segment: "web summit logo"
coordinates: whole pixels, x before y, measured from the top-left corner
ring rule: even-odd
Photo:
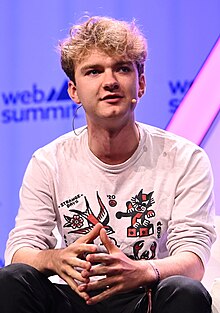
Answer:
[[[43,90],[35,83],[32,85],[32,89],[30,90],[19,91],[6,93],[4,92],[1,93],[3,104],[3,108],[4,109],[0,108],[0,122],[4,124],[15,123],[27,122],[34,121],[58,119],[65,119],[72,118],[77,107],[75,103],[72,103],[67,92],[68,85],[68,81],[66,79],[58,92],[53,86],[48,93]],[[70,104],[67,105],[66,101],[69,101]]]

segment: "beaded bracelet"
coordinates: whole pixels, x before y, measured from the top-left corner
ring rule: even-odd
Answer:
[[[159,270],[155,265],[153,261],[149,260],[148,262],[151,266],[154,271],[156,276],[156,280],[154,284],[155,285],[157,285],[161,280],[160,271]]]

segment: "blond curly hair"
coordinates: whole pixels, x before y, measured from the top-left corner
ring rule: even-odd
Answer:
[[[94,49],[100,50],[111,56],[120,56],[125,57],[134,62],[135,62],[138,70],[139,76],[144,72],[144,65],[147,55],[147,44],[145,38],[139,29],[135,24],[135,20],[130,23],[107,17],[94,16],[89,18],[82,24],[72,26],[70,30],[69,37],[59,43],[59,49],[61,53],[61,64],[62,68],[71,81],[75,81],[74,73],[75,65],[80,62]]]

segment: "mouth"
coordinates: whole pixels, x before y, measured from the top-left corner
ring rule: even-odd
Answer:
[[[115,101],[120,99],[124,97],[123,96],[119,94],[111,94],[107,95],[101,98],[101,101],[110,100],[111,102],[111,100]]]

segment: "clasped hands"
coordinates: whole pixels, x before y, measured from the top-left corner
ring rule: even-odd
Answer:
[[[81,237],[68,247],[63,249],[60,249],[56,256],[56,266],[55,270],[57,274],[69,284],[69,286],[83,298],[84,298],[87,304],[95,304],[116,294],[130,291],[146,284],[147,278],[147,271],[148,267],[147,262],[143,260],[137,261],[132,260],[125,255],[108,237],[105,230],[101,224],[96,224],[94,228],[87,234]],[[105,247],[107,251],[106,253],[97,253],[97,246],[92,243],[95,238],[100,237],[101,242]],[[100,276],[99,280],[92,280],[92,276]],[[95,296],[90,296],[90,291],[96,291]],[[86,254],[85,258],[81,257]]]

